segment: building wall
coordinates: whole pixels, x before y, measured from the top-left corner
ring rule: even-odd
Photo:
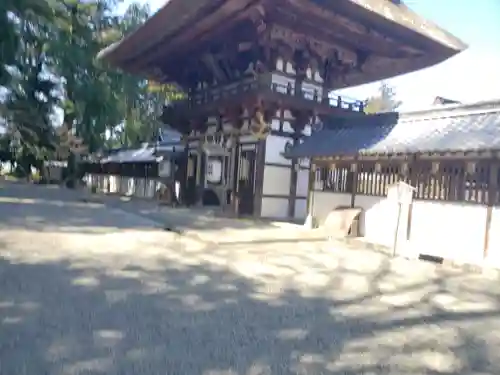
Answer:
[[[141,198],[154,198],[156,191],[160,188],[161,184],[160,180],[155,178],[145,178],[127,177],[116,175],[102,175],[86,174],[83,179],[85,182],[87,187],[95,187],[97,191],[103,193],[116,194]]]
[[[306,208],[309,174],[309,160],[301,160],[298,167],[293,164],[291,160],[285,159],[282,155],[285,150],[286,144],[294,142],[292,136],[294,131],[291,125],[293,118],[289,110],[277,111],[276,118],[272,120],[271,128],[275,132],[267,136],[266,141],[266,145],[262,193],[261,217],[289,219],[289,207],[291,196],[292,168],[297,169],[297,178],[295,192],[296,197],[292,203],[294,206],[294,219],[301,220],[307,216],[307,206]],[[310,135],[311,130],[308,124],[304,130],[304,136]]]
[[[466,263],[483,263],[483,258],[487,220],[487,207],[483,205],[474,205],[466,203],[457,203],[414,200],[412,205],[409,242],[398,245],[397,252],[413,256],[421,254],[431,255]],[[390,247],[394,245],[396,226],[398,215],[398,205],[396,201],[383,197],[357,195],[354,199],[354,206],[363,209],[360,219],[360,226],[361,234],[368,242]],[[321,223],[329,212],[337,207],[351,205],[351,194],[319,191],[312,191],[311,206],[313,217]],[[500,265],[500,207],[493,208],[489,239],[488,262]],[[400,215],[400,225],[399,238],[404,240],[406,233],[406,223],[410,213],[403,210]]]

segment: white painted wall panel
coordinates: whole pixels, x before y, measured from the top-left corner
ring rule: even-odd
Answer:
[[[286,218],[288,214],[288,199],[284,198],[278,198],[264,197],[262,200],[261,217],[274,218]]]
[[[290,191],[290,181],[291,169],[286,167],[270,166],[266,165],[264,170],[263,187],[263,195],[289,195]]]
[[[266,148],[265,159],[266,163],[274,163],[279,164],[290,165],[291,161],[286,159],[281,155],[284,151],[286,143],[291,140],[290,138],[273,135],[269,135],[266,139]]]

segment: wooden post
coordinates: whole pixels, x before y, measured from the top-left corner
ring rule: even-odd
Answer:
[[[256,166],[255,177],[255,186],[254,209],[254,217],[261,217],[262,208],[263,184],[265,164],[266,143],[266,139],[262,140],[258,141],[257,148]]]
[[[290,180],[289,194],[288,205],[288,217],[293,219],[295,214],[296,192],[297,183],[298,177],[298,170],[300,170],[300,164],[298,159],[292,159],[291,167]]]
[[[417,181],[417,173],[415,169],[415,165],[416,157],[414,157],[407,160],[408,170],[406,170],[404,176],[409,184],[418,190]],[[413,198],[408,208],[408,213],[406,233],[406,240],[410,242],[412,220],[413,202]],[[412,172],[410,174],[410,168]],[[414,195],[415,197],[415,190]]]
[[[401,217],[402,207],[402,203],[400,202],[398,202],[397,220],[396,221],[395,231],[393,247],[392,256],[395,257],[397,252],[397,248],[399,237],[399,230]]]
[[[239,135],[235,135],[233,139],[233,144],[234,154],[233,158],[234,162],[233,167],[233,189],[232,198],[233,212],[235,216],[239,216],[239,203],[240,199],[239,192],[239,184],[240,164],[241,152]]]
[[[316,166],[313,159],[311,159],[310,164],[309,174],[308,185],[308,189],[306,205],[308,213],[312,215],[312,206],[313,194],[315,182]]]
[[[351,164],[351,169],[352,177],[351,181],[352,185],[351,190],[351,208],[355,208],[355,199],[357,190],[358,172],[358,162],[356,157],[355,162]]]

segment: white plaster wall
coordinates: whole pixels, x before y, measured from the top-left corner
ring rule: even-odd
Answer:
[[[139,197],[153,198],[160,185],[159,181],[153,179],[137,178],[108,175],[94,175],[88,174],[83,178],[87,183],[87,187],[96,186],[97,190],[104,193],[118,194]]]
[[[361,196],[359,195],[355,197],[354,206],[363,209],[360,219],[360,233],[370,242],[386,246],[392,246],[394,241],[398,209],[398,204],[383,197],[367,196]]]
[[[290,133],[294,133],[294,130],[291,123],[292,120],[284,120],[283,122],[283,126],[282,128],[284,132]]]
[[[488,261],[492,264],[500,267],[500,207],[494,207],[492,210],[492,214],[489,233],[488,242]]]
[[[260,140],[256,137],[251,135],[240,136],[239,142],[242,144],[249,143],[255,143],[259,141]]]
[[[297,176],[296,195],[299,197],[307,197],[308,190],[309,176],[309,170],[300,169],[297,174]]]
[[[399,252],[406,251],[416,254],[423,254],[437,256],[458,261],[478,263],[482,261],[486,219],[486,208],[482,206],[440,202],[420,201],[413,201],[411,223],[410,238],[406,249],[398,249]],[[392,247],[394,242],[398,210],[398,204],[384,197],[362,196],[357,195],[355,199],[355,206],[364,209],[361,218],[361,234],[370,242]],[[403,210],[401,213],[398,238],[403,239],[406,235],[406,221],[409,214]]]
[[[323,223],[329,213],[334,209],[339,206],[346,206],[350,207],[351,203],[351,194],[339,193],[326,192],[320,191],[311,191],[311,199],[312,215],[315,219],[318,224]]]
[[[288,77],[278,74],[272,74],[271,82],[278,85],[277,89],[277,93],[278,92],[286,94],[287,92],[287,88],[289,82],[291,85],[291,89],[293,92],[295,85],[295,80],[292,78]]]
[[[272,119],[271,124],[271,129],[277,131],[280,129],[280,120],[275,118],[276,119]],[[267,136],[270,137],[270,136],[271,135]]]
[[[265,162],[268,163],[273,163],[287,165],[291,165],[291,161],[286,159],[281,155],[284,151],[286,143],[291,140],[290,138],[273,135],[268,135],[266,139],[266,143]]]
[[[116,193],[119,191],[118,188],[118,180],[119,176],[113,175],[111,175],[107,178],[109,178],[109,192],[112,193]]]
[[[264,197],[262,200],[261,213],[261,217],[274,218],[286,218],[288,215],[288,199],[284,198]]]
[[[290,181],[291,169],[286,167],[282,167],[266,165],[264,169],[263,188],[263,195],[290,195]]]
[[[398,248],[399,252],[410,252],[437,256],[465,263],[481,263],[483,256],[484,239],[486,227],[486,207],[482,206],[453,203],[418,201],[413,201],[410,237],[404,248]],[[398,204],[393,200],[389,200],[385,197],[361,196],[357,195],[355,199],[355,206],[363,209],[360,223],[361,234],[370,242],[392,247],[394,242],[398,210]],[[351,194],[346,194],[313,191],[312,214],[320,224],[329,212],[337,206],[350,206],[351,200]],[[489,245],[489,261],[500,263],[500,208],[494,210],[491,225]],[[406,222],[408,214],[403,207],[400,217],[399,232],[398,236],[400,240],[406,237]]]
[[[295,202],[295,207],[294,218],[297,219],[305,219],[307,215],[307,199],[296,199]]]
[[[313,101],[315,89],[317,92],[317,101],[320,102],[322,98],[322,89],[321,85],[317,84],[308,83],[304,82],[302,85],[302,89],[304,93],[306,98]]]
[[[421,253],[440,256],[446,259],[452,259],[460,261],[476,263],[482,261],[486,226],[486,207],[482,206],[453,203],[432,202],[416,201],[413,206],[411,228],[410,243],[413,249]]]

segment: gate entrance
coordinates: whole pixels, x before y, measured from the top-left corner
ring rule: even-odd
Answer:
[[[238,213],[241,215],[254,215],[255,178],[256,170],[256,144],[243,144],[239,146],[237,177],[238,203]]]
[[[185,204],[188,206],[196,204],[197,192],[197,180],[196,176],[198,165],[199,160],[198,155],[194,154],[190,154],[186,160],[187,165],[186,166],[186,175],[185,196],[184,194],[185,200]]]

